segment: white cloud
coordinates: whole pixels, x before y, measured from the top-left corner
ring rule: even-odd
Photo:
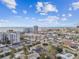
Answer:
[[[65,15],[67,14],[62,14],[63,17],[67,16]]]
[[[54,26],[55,26],[59,25],[59,21],[58,23],[59,17],[55,16],[48,16],[48,17],[40,19],[38,19],[34,21],[30,22],[34,25],[36,25],[46,27],[51,26],[49,27]]]
[[[31,5],[28,7],[31,8],[33,6]]]
[[[57,12],[56,6],[51,4],[46,4],[45,6],[45,10],[44,10],[46,13],[51,12]]]
[[[5,27],[6,26],[20,26],[18,27],[23,26],[32,26],[36,25],[46,27],[50,26],[48,27],[54,26],[52,27],[59,26],[66,26],[64,24],[68,25],[64,22],[66,21],[65,17],[63,20],[58,16],[48,16],[44,18],[41,18],[37,19],[39,18],[30,17],[26,16],[28,17],[17,16],[14,16],[12,20],[12,16],[9,20],[9,21],[3,19],[0,21],[0,25],[2,25]],[[13,20],[14,18],[15,20]],[[18,22],[19,20],[19,24]],[[17,19],[18,20],[16,20],[16,19]],[[24,20],[23,21],[23,19],[24,19]],[[28,22],[28,20],[29,20],[29,21]],[[0,26],[0,27],[1,27],[2,26]]]
[[[64,22],[68,20],[66,17],[59,18],[61,17],[55,16],[48,16],[48,17],[40,19],[35,20],[31,22],[31,24],[40,26],[47,27],[52,27],[65,26],[70,24],[66,23]]]
[[[60,17],[54,16],[48,16],[48,17],[41,19],[37,20],[40,22],[54,22],[60,19],[58,18]]]
[[[48,16],[47,19],[49,21],[55,21],[59,20],[59,17],[55,16]]]
[[[60,16],[65,17],[71,17],[73,15],[70,13],[66,14],[63,14]]]
[[[38,21],[33,21],[34,24],[37,25],[45,27],[51,26],[49,27],[54,26],[60,25],[59,24],[59,17],[57,16],[48,16],[48,17],[40,19],[36,20]]]
[[[31,19],[29,17],[25,17],[26,21],[27,20]]]
[[[8,20],[0,19],[0,23],[5,23],[10,22]]]
[[[37,7],[43,7],[44,6],[42,2],[37,2]]]
[[[72,3],[72,8],[75,10],[79,9],[79,2],[76,2]]]
[[[66,13],[68,14],[62,14],[60,18],[62,21],[67,21],[70,16],[71,18],[72,14],[70,13]]]
[[[73,15],[69,13],[68,16],[71,17]]]
[[[22,11],[24,12],[22,13],[27,14],[27,11],[25,10]]]
[[[68,19],[66,17],[62,17],[61,19],[62,21],[66,21]]]
[[[9,22],[9,21],[4,19],[0,19],[0,27],[4,27],[9,26],[11,22]]]
[[[16,14],[17,14],[17,11],[16,10],[12,10],[13,13]]]
[[[72,8],[70,6],[69,11],[72,11]]]
[[[30,19],[35,20],[35,18],[33,17]]]
[[[17,5],[15,0],[2,0],[2,1],[8,8],[12,9],[16,9],[16,5]]]
[[[49,16],[47,17],[42,19],[38,19],[38,22],[42,22],[53,23],[57,23],[58,25],[58,23],[63,21],[64,22],[68,20],[68,19],[69,18],[65,17],[53,16]]]
[[[51,4],[47,2],[37,2],[36,6],[37,12],[41,13],[45,13],[46,14],[50,12],[58,12],[58,11],[55,5]]]
[[[40,9],[44,7],[42,2],[37,2],[36,8],[37,10],[37,12],[41,12],[42,10]]]
[[[40,13],[40,15],[48,15],[45,13]]]

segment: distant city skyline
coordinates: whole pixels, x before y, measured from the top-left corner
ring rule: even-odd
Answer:
[[[0,0],[0,27],[31,27],[35,25],[39,26],[40,27],[72,27],[76,25],[79,25],[78,22],[79,24],[79,0]]]

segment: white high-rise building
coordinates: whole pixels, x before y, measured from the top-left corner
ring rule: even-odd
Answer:
[[[0,42],[2,39],[3,33],[1,31],[0,34]]]
[[[34,26],[34,33],[38,33],[38,26]]]
[[[0,42],[7,42],[5,41],[9,38],[7,38],[7,34],[4,32],[0,32]]]
[[[24,28],[24,32],[27,33],[32,33],[33,32],[33,28],[29,27],[30,28]]]
[[[19,43],[20,41],[20,32],[16,32],[12,31],[13,32],[7,32],[7,36],[11,43],[12,44]]]

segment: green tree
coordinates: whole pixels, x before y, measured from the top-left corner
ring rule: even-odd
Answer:
[[[28,56],[27,55],[29,54],[28,49],[27,45],[26,47],[25,44],[23,44],[23,48],[24,54],[24,59],[28,59]]]
[[[47,56],[46,53],[42,52],[40,54],[40,59],[46,59]]]
[[[62,53],[63,51],[63,49],[58,47],[56,49],[58,53]]]
[[[11,52],[10,53],[10,59],[13,59],[15,56],[16,49],[10,47]]]
[[[49,43],[48,48],[48,53],[51,59],[56,59],[56,48],[51,44],[53,43]]]

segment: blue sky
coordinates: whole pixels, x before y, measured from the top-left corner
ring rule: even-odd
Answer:
[[[77,25],[79,22],[79,0],[0,0],[0,27],[25,27],[23,26],[27,27],[37,25],[41,27],[69,27]]]

